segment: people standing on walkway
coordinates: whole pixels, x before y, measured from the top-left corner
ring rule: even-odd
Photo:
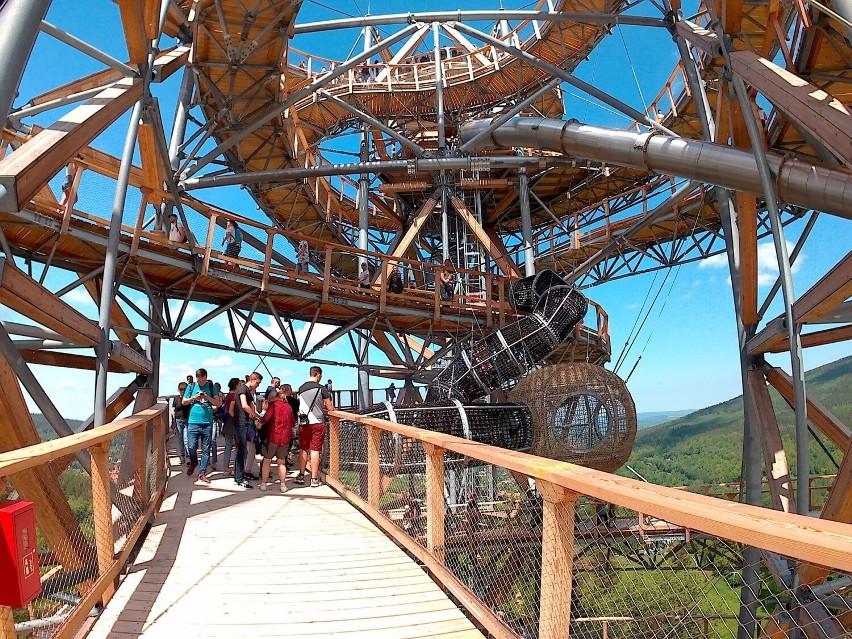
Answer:
[[[452,301],[454,296],[455,282],[455,271],[451,261],[448,259],[444,261],[444,265],[440,275],[441,285],[440,297],[442,301]]]
[[[245,488],[254,488],[245,476],[245,469],[247,449],[247,431],[250,426],[254,428],[252,420],[260,418],[255,409],[254,393],[262,380],[262,375],[254,371],[249,377],[248,381],[238,384],[235,390],[236,404],[234,411],[237,417],[235,428],[235,437],[237,445],[234,476],[236,485]]]
[[[391,383],[386,389],[386,397],[387,401],[392,402],[396,401],[396,388],[394,383]]]
[[[231,378],[228,383],[228,393],[225,397],[223,403],[225,410],[225,418],[223,422],[222,433],[224,441],[223,462],[223,470],[225,476],[233,476],[234,472],[230,465],[235,442],[235,424],[237,420],[235,410],[235,391],[240,382],[238,378]]]
[[[400,294],[404,291],[405,285],[403,277],[398,264],[394,263],[391,267],[387,281],[387,290],[389,293]]]
[[[308,271],[308,266],[310,258],[310,253],[308,243],[306,240],[300,240],[298,244],[296,255],[297,264],[296,265],[296,274],[307,273]]]
[[[169,222],[168,235],[168,239],[173,242],[177,242],[181,243],[186,242],[186,234],[183,225],[178,222],[177,213],[171,212],[168,217]]]
[[[326,412],[335,410],[331,398],[331,394],[327,388],[321,385],[322,369],[318,366],[311,366],[310,371],[310,379],[299,388],[299,401],[300,425],[299,434],[300,446],[299,469],[295,482],[303,485],[309,456],[310,459],[311,487],[319,487],[319,468],[320,454],[325,436],[326,424]]]
[[[225,247],[225,256],[233,258],[237,258],[241,250],[242,234],[237,222],[232,220],[227,220],[226,227],[225,236],[222,243]]]
[[[268,406],[266,411],[259,421],[259,425],[264,431],[265,444],[262,449],[263,457],[259,487],[261,491],[266,491],[269,477],[272,457],[276,458],[280,483],[280,493],[287,492],[286,479],[286,463],[295,423],[293,412],[289,405],[279,393],[277,389],[273,389],[267,396]]]
[[[362,261],[360,269],[358,279],[358,284],[359,288],[365,289],[369,289],[371,286],[371,275],[366,261]]]
[[[191,406],[183,404],[182,400],[185,394],[188,384],[181,381],[178,385],[178,390],[179,398],[175,402],[173,410],[178,438],[178,452],[181,463],[188,462],[186,444],[186,434],[189,415]]]
[[[221,399],[212,383],[208,380],[206,368],[199,368],[196,372],[196,381],[187,386],[182,403],[191,407],[188,419],[187,434],[187,445],[190,462],[186,472],[190,477],[198,466],[197,449],[200,443],[202,452],[198,479],[205,483],[210,483],[207,473],[210,441],[212,437],[214,416],[212,411],[220,405]]]
[[[273,390],[278,391],[280,387],[281,383],[280,378],[276,376],[271,379],[270,385],[266,389],[263,394],[263,410],[260,412],[265,412],[267,404],[270,399],[270,394]]]

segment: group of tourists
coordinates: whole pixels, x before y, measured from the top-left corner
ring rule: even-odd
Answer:
[[[325,437],[328,412],[334,410],[330,379],[327,385],[322,385],[322,368],[312,365],[309,379],[295,393],[290,384],[281,384],[280,378],[274,377],[265,392],[257,391],[264,377],[256,370],[242,379],[232,378],[228,383],[227,393],[223,393],[220,384],[211,382],[205,369],[199,367],[194,378],[190,375],[177,386],[179,395],[173,410],[175,427],[178,437],[178,451],[182,464],[186,463],[186,474],[192,476],[198,468],[198,480],[207,484],[211,483],[210,474],[217,471],[219,434],[224,442],[223,465],[224,476],[233,476],[235,485],[241,489],[254,488],[250,481],[260,480],[259,490],[268,490],[272,460],[276,460],[280,492],[285,493],[291,445],[297,442],[297,449],[293,454],[297,459],[298,468],[292,478],[297,485],[304,485],[308,476],[312,487],[320,486],[319,473],[320,455]],[[258,476],[255,472],[258,454],[262,457]]]

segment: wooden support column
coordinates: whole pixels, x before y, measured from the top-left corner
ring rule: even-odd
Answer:
[[[426,484],[427,548],[430,554],[443,565],[445,557],[444,545],[445,523],[444,492],[444,449],[428,443],[422,443],[426,454]]]
[[[852,441],[852,431],[819,402],[808,395],[807,400],[807,416],[809,421],[823,432],[832,442],[836,446],[843,450],[847,449]],[[792,408],[794,404],[794,392],[792,380],[788,374],[782,370],[766,364],[764,368],[764,373],[769,382]]]
[[[539,639],[567,638],[569,633],[571,606],[572,576],[574,543],[574,525],[575,503],[580,494],[563,487],[543,480],[538,480],[535,484],[543,499],[541,587]]]
[[[109,569],[115,555],[112,521],[112,504],[110,494],[109,455],[109,443],[105,442],[91,447],[91,462],[92,506],[93,510],[94,528],[99,574],[105,574]],[[103,594],[103,600],[104,605],[110,600],[115,591],[115,584],[109,584]]]
[[[148,499],[148,486],[147,457],[143,454],[135,454],[133,493],[136,500],[140,503],[146,503]],[[145,451],[146,445],[145,428],[139,427],[133,431],[132,440],[134,451]]]
[[[367,425],[367,462],[367,500],[370,505],[378,508],[381,487],[380,452],[380,442],[381,430],[377,427]]]
[[[153,454],[154,474],[156,490],[158,490],[165,485],[166,445],[166,437],[168,430],[167,413],[163,412],[160,416],[154,419],[153,426]]]
[[[211,257],[212,247],[215,227],[216,227],[217,213],[212,213],[210,217],[207,233],[201,272],[202,275],[207,275],[209,268],[209,264]]]
[[[389,264],[389,260],[382,260],[380,270],[379,282],[380,288],[379,311],[380,314],[384,314],[386,306],[387,296],[387,283]]]
[[[17,639],[12,608],[7,606],[0,606],[0,638],[5,639]]]
[[[506,279],[502,277],[498,279],[498,324],[500,329],[504,328],[506,323],[505,310],[505,285]]]
[[[273,242],[276,234],[270,229],[267,233],[267,242],[265,250],[261,287],[261,291],[266,291],[268,287],[270,274],[271,262],[273,250]]]
[[[794,494],[788,463],[776,417],[762,369],[747,371],[747,383],[750,391],[747,396],[751,402],[761,436],[761,444],[773,508],[792,513],[796,512]]]
[[[441,275],[444,271],[443,267],[437,267],[435,270],[435,276],[433,296],[434,311],[433,316],[433,320],[436,322],[440,320],[441,308],[440,309],[441,299],[441,289],[443,286],[441,279]]]
[[[331,246],[327,246],[325,253],[324,272],[323,276],[322,299],[322,303],[327,303],[329,298],[329,291],[331,275],[331,264],[332,250]]]
[[[329,465],[328,476],[334,480],[339,480],[340,476],[340,437],[339,420],[336,418],[332,418],[329,425]]]

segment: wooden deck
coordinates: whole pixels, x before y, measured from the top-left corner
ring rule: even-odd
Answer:
[[[282,496],[276,483],[267,491],[235,491],[233,480],[213,472],[211,486],[196,483],[174,466],[167,493],[158,517],[129,573],[87,637],[94,639],[105,637],[303,637],[390,638],[445,637],[470,638],[483,636],[420,567],[362,514],[326,486],[316,488],[291,486],[291,490]]]

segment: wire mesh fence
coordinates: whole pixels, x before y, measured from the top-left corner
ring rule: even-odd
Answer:
[[[104,579],[104,571],[112,568],[117,557],[126,557],[139,537],[154,496],[162,486],[164,474],[156,469],[164,459],[158,429],[151,420],[137,427],[137,431],[120,434],[99,448],[85,449],[9,474],[5,478],[2,496],[8,502],[28,501],[34,504],[36,527],[35,541],[41,585],[40,594],[24,606],[11,610],[18,636],[49,637],[72,615],[82,612],[84,617],[96,605],[104,586],[113,581]]]
[[[441,564],[518,637],[568,636],[586,638],[634,638],[825,637],[852,637],[852,574],[823,570],[768,551],[752,551],[757,563],[743,570],[750,552],[740,543],[678,525],[627,507],[594,499],[543,481],[535,482],[508,469],[468,459],[452,451],[443,451],[443,481],[438,487],[441,510],[429,509],[428,470],[423,464],[389,464],[386,457],[394,446],[425,457],[421,441],[388,432],[379,433],[381,468],[369,467],[367,426],[354,422],[341,422],[339,473],[342,487],[375,504],[386,526],[430,551],[427,567]],[[443,521],[440,534],[432,527],[431,516]]]

